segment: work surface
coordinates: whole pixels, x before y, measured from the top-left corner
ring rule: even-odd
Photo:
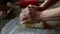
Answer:
[[[2,30],[1,34],[60,34],[60,30],[52,29],[39,29],[27,28],[21,26],[23,25],[20,25],[20,20],[17,18],[14,19],[7,23],[3,29]]]

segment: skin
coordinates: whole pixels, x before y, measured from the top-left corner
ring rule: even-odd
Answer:
[[[60,0],[45,0],[45,2],[40,6],[38,7],[42,7],[42,10],[45,10],[53,5],[59,1]]]
[[[45,10],[53,5],[58,2],[58,0],[45,0],[45,2],[41,6],[39,6],[39,10],[38,10],[38,7],[36,6],[35,7],[32,5],[31,6],[28,6],[29,8],[26,8],[24,9],[26,11],[25,14],[23,14],[23,12],[20,14],[20,18],[24,24],[26,24],[29,23],[30,24],[31,22],[28,21],[35,20],[36,21],[36,20],[45,20],[48,19],[49,21],[50,19],[53,20],[52,18],[58,18],[59,19],[60,18],[60,7],[57,8],[51,9],[50,10]],[[49,25],[53,27],[57,27],[57,28],[60,28],[60,23],[58,21],[52,23],[52,22],[46,22]],[[32,10],[32,8],[35,10],[35,14],[34,11]],[[31,17],[26,19],[26,17]],[[24,16],[24,15],[28,15],[28,16]],[[38,18],[36,20],[34,18]],[[23,18],[22,16],[24,16]],[[28,19],[31,19],[31,20]],[[29,16],[29,15],[31,15]],[[29,14],[29,15],[28,14]],[[35,15],[35,16],[34,16]],[[37,16],[36,15],[37,15]],[[23,19],[24,18],[24,19]],[[33,18],[33,19],[32,18]],[[25,20],[24,19],[25,19]]]

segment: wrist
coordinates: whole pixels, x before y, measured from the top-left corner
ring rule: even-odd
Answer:
[[[42,11],[46,10],[42,7],[38,7],[38,11],[42,12]]]

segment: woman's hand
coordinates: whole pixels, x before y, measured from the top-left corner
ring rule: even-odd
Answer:
[[[39,7],[30,5],[24,9],[21,13],[20,15],[20,19],[22,22],[23,23],[28,24],[28,23],[32,24],[33,23],[37,23],[38,20],[39,22],[40,16],[40,12],[38,12],[37,8]]]
[[[40,20],[40,16],[42,9],[42,8],[34,5],[30,5],[28,6],[29,10],[29,13],[30,17],[32,20],[36,20],[36,21]]]

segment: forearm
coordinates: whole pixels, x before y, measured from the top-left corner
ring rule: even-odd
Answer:
[[[58,2],[58,0],[45,0],[45,2],[40,6],[38,7],[42,7],[42,11],[48,8]]]

